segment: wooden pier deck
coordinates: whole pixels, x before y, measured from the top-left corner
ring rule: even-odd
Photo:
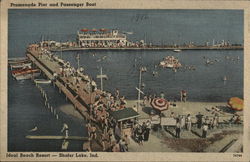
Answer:
[[[34,65],[38,67],[48,78],[49,79],[53,80],[53,85],[58,87],[60,93],[63,92],[68,100],[73,104],[75,108],[85,119],[85,120],[89,121],[93,124],[94,124],[97,129],[97,137],[95,140],[91,140],[91,147],[92,151],[102,151],[101,139],[101,135],[102,131],[96,121],[89,113],[89,104],[93,104],[94,102],[95,97],[99,92],[100,94],[100,90],[93,92],[88,92],[88,90],[86,90],[86,86],[87,82],[81,81],[79,85],[77,87],[72,81],[72,79],[69,75],[68,77],[62,76],[58,76],[55,80],[53,74],[55,73],[59,74],[60,72],[60,68],[62,67],[59,63],[55,61],[50,59],[47,55],[43,55],[42,52],[41,48],[28,48],[26,54],[28,58],[32,61]],[[107,148],[111,146],[105,146]]]

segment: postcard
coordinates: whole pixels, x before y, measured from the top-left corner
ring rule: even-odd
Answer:
[[[249,58],[250,18],[249,1],[197,1],[127,0],[123,1],[105,0],[75,0],[71,1],[65,0],[11,0],[1,2],[1,148],[1,161],[191,161],[249,161],[250,129],[248,106],[250,102],[249,95]]]

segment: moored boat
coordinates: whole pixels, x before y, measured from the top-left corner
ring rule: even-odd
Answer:
[[[26,57],[20,57],[18,58],[8,58],[8,63],[11,64],[19,63],[27,61],[28,61],[30,60]]]
[[[173,52],[181,52],[183,50],[179,49],[174,49]]]
[[[39,76],[40,74],[40,72],[36,72],[34,73],[23,74],[21,75],[15,76],[15,79],[18,80],[22,80],[31,79]]]
[[[10,65],[11,69],[23,68],[27,67],[31,67],[32,63],[30,62],[28,63],[21,63]]]
[[[12,75],[16,80],[20,80],[29,79],[36,77],[40,75],[40,70],[38,69],[25,69],[23,70],[17,71],[12,73]]]
[[[51,80],[41,79],[36,79],[33,81],[37,84],[50,84],[51,82]]]

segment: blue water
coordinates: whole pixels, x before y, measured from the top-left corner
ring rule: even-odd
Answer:
[[[139,41],[143,39],[154,44],[181,44],[191,42],[198,44],[203,44],[208,40],[211,45],[212,40],[219,41],[224,40],[241,44],[243,43],[243,11],[239,10],[17,10],[9,9],[8,34],[8,53],[9,57],[23,57],[28,44],[41,41],[41,38],[59,41],[75,40],[77,30],[84,28],[98,28],[118,29],[124,32],[133,32],[134,34],[128,35],[128,39],[132,41]],[[114,92],[115,88],[119,88],[122,96],[123,95],[130,99],[135,99],[137,95],[135,88],[138,84],[139,73],[138,68],[141,66],[147,66],[148,72],[142,74],[142,82],[146,84],[143,90],[146,94],[158,94],[163,91],[167,98],[172,100],[179,97],[179,91],[183,89],[187,90],[188,94],[188,100],[195,101],[220,101],[224,102],[230,97],[234,96],[243,97],[243,63],[244,59],[242,50],[192,50],[175,53],[171,51],[109,51],[103,50],[101,51],[89,51],[67,52],[63,52],[63,58],[71,62],[72,65],[76,67],[76,55],[80,53],[80,65],[83,66],[87,74],[91,76],[97,83],[100,87],[100,80],[95,79],[102,66],[104,73],[108,75],[109,79],[104,82],[104,90]],[[58,112],[60,117],[58,121],[44,106],[42,97],[39,91],[31,81],[14,81],[9,75],[8,90],[8,151],[60,151],[62,141],[47,141],[29,140],[25,139],[25,135],[31,135],[31,133],[27,131],[37,126],[39,131],[33,133],[33,135],[61,135],[60,131],[63,123],[67,123],[72,131],[73,135],[86,136],[86,129],[82,126],[86,123],[81,120],[77,120],[73,117],[65,114],[59,110],[60,107],[71,103],[65,102],[65,96],[58,93],[58,90],[49,85],[43,87],[48,94],[49,101]],[[179,70],[175,73],[168,69],[162,69],[155,66],[165,57],[170,55],[178,57],[181,63],[188,66],[194,65],[197,70]],[[69,144],[69,151],[80,151],[82,143],[76,141]],[[213,65],[206,66],[205,62],[208,57],[211,60],[220,60]],[[152,74],[153,70],[158,71],[159,75],[154,78]],[[239,56],[239,61],[226,59],[225,56],[235,59]],[[225,75],[229,79],[225,82],[222,81]],[[106,58],[102,59],[104,55]]]

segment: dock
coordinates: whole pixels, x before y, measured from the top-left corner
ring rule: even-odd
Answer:
[[[63,65],[49,57],[49,55],[44,54],[44,49],[31,44],[27,49],[26,56],[33,62],[34,66],[38,67],[41,71],[48,79],[52,80],[53,85],[58,88],[59,92],[64,94],[66,99],[70,101],[74,106],[75,109],[83,116],[86,121],[88,121],[97,128],[97,139],[91,140],[92,146],[92,151],[102,151],[101,138],[100,140],[102,131],[96,120],[90,114],[89,110],[90,106],[89,105],[94,103],[96,95],[102,92],[98,88],[95,92],[90,92],[87,88],[88,81],[87,80],[79,81],[81,82],[77,85],[73,83],[73,78],[70,76],[61,76],[55,77],[54,75],[60,73],[60,69]],[[32,139],[66,139],[62,136],[57,136],[53,137],[45,136],[29,136],[25,138]],[[80,137],[70,137],[70,139],[75,140],[86,140],[86,138]],[[104,146],[107,148],[110,146]]]

